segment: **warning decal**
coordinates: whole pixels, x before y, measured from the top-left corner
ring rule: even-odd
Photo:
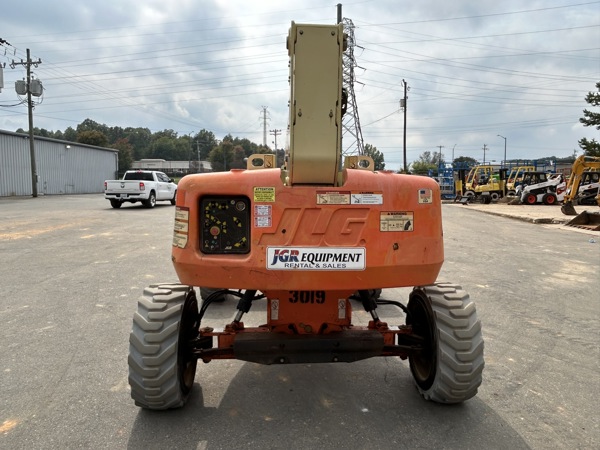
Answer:
[[[380,212],[380,232],[396,232],[413,231],[414,217],[414,212]]]
[[[185,207],[176,207],[175,215],[174,230],[173,240],[172,244],[174,247],[183,248],[187,245],[188,239],[189,213],[189,209]]]
[[[254,226],[258,228],[267,227],[272,227],[272,205],[254,205]]]
[[[275,202],[275,187],[254,187],[254,202]]]
[[[352,192],[351,197],[351,204],[383,204],[383,193],[379,192]]]
[[[331,204],[335,205],[342,204],[350,204],[350,191],[321,191],[317,193],[317,204]]]

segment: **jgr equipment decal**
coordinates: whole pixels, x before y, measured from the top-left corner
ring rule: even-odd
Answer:
[[[348,248],[332,247],[267,247],[267,269],[274,270],[364,270],[365,266],[366,252],[365,248],[357,247],[359,248],[352,247]]]

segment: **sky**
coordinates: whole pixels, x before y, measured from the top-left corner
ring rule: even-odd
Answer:
[[[87,118],[108,126],[149,128],[153,132],[169,129],[185,136],[206,128],[219,139],[229,134],[274,148],[275,130],[281,130],[276,146],[285,147],[288,122],[288,57],[285,42],[291,23],[336,24],[337,3],[325,1],[248,0],[111,0],[95,1],[69,0],[2,0],[0,10],[0,64],[3,68],[4,87],[0,93],[0,130],[28,129],[27,108],[15,91],[14,82],[26,78],[26,49],[30,49],[32,60],[42,62],[31,70],[45,89],[34,110],[34,126],[54,131],[76,126]],[[580,125],[586,96],[600,79],[600,1],[570,0],[453,0],[420,0],[350,0],[342,3],[342,16],[354,25],[355,97],[363,139],[384,154],[387,169],[396,170],[403,166],[403,120],[406,112],[407,165],[426,152],[441,152],[447,161],[460,156],[499,162],[505,158],[534,159],[550,156],[565,157],[581,151],[577,142],[583,137],[600,139],[598,130]],[[399,106],[404,94],[403,79],[408,87],[406,111]]]

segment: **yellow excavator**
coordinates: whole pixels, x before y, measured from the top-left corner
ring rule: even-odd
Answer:
[[[564,215],[576,216],[565,225],[569,226],[594,231],[600,231],[600,212],[593,212],[583,211],[578,214],[573,204],[596,205],[600,206],[600,186],[598,186],[598,174],[600,170],[600,157],[594,157],[582,155],[576,159],[572,167],[571,173],[566,188],[566,192],[561,210]]]
[[[574,203],[578,202],[582,197],[581,187],[585,179],[589,178],[589,174],[600,169],[600,157],[594,157],[581,155],[577,158],[572,167],[570,176],[566,188],[566,192],[561,209],[562,213],[566,215],[578,215],[574,207]],[[595,197],[596,202],[600,207],[600,190]]]

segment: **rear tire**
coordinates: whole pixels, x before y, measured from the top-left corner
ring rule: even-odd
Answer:
[[[147,208],[153,208],[156,204],[156,196],[154,192],[151,192],[148,198],[148,199],[143,201],[143,205]]]
[[[190,287],[176,284],[160,284],[147,287],[138,303],[138,310],[134,315],[130,341],[128,362],[129,368],[129,383],[131,387],[131,395],[136,405],[147,409],[162,410],[181,407],[187,401],[192,390],[197,364],[197,359],[188,343],[198,336],[199,323],[198,306],[194,290]]]
[[[112,207],[112,208],[119,209],[121,207],[122,203],[121,201],[113,199],[110,199],[110,203]]]
[[[556,204],[557,200],[557,198],[555,194],[551,193],[548,193],[543,196],[542,200],[545,205],[552,205]]]
[[[446,404],[459,403],[474,397],[482,381],[482,373],[484,366],[484,343],[481,331],[481,324],[477,316],[475,305],[470,299],[468,293],[457,285],[446,283],[437,283],[433,285],[414,289],[410,296],[406,323],[412,326],[413,332],[425,339],[425,350],[409,355],[410,368],[418,391],[424,399]]]

